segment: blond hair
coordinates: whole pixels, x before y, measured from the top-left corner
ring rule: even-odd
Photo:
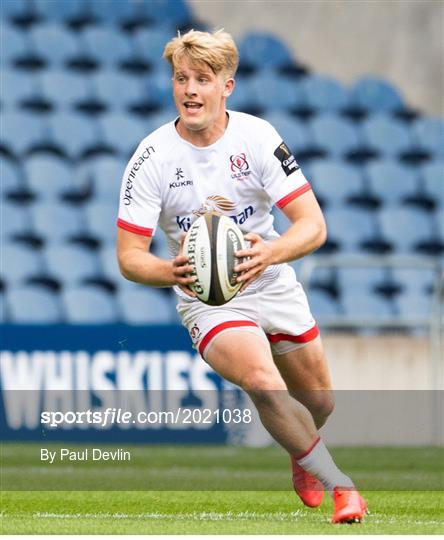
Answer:
[[[233,77],[238,67],[239,57],[237,48],[232,36],[222,29],[213,33],[191,30],[183,35],[179,35],[168,42],[164,50],[163,56],[175,70],[184,57],[188,58],[192,63],[197,64],[206,63],[216,75],[220,73],[229,77]]]

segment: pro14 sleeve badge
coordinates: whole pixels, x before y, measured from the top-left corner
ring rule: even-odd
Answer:
[[[274,156],[280,161],[282,168],[287,176],[288,176],[300,168],[295,158],[285,143],[282,141],[279,145],[274,152]]]

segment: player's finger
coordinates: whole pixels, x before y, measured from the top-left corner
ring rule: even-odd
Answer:
[[[189,258],[187,256],[183,255],[177,255],[173,260],[173,264],[175,267],[179,267],[185,265],[189,262]]]
[[[176,276],[182,276],[186,274],[190,274],[194,272],[195,271],[195,267],[191,265],[183,265],[177,266],[173,265],[173,274]]]
[[[183,292],[189,296],[194,298],[196,297],[196,293],[195,293],[190,289],[187,287],[183,285],[179,285],[179,287]]]

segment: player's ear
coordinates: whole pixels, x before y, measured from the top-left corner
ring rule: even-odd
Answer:
[[[225,87],[223,93],[223,97],[227,98],[228,97],[231,95],[233,91],[235,86],[235,82],[233,78],[232,78],[225,80]]]

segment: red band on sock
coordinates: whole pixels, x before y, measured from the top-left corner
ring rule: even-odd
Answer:
[[[310,447],[304,452],[300,455],[294,457],[297,461],[304,458],[311,452],[321,439],[319,435],[314,441]]]

